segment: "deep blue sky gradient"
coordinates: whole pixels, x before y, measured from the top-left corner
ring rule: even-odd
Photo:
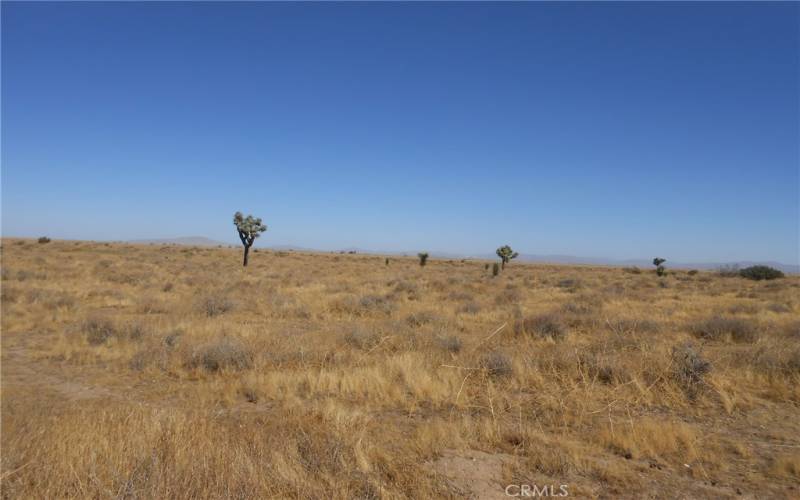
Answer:
[[[263,217],[270,229],[259,244],[289,244],[326,249],[354,246],[375,249],[486,253],[506,242],[525,253],[555,253],[616,258],[664,256],[674,261],[774,260],[798,264],[799,182],[799,3],[555,3],[381,4],[247,3],[2,3],[2,235],[92,239],[127,239],[198,235],[236,242],[231,216],[237,209]]]

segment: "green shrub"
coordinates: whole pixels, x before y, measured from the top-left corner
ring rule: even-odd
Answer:
[[[499,274],[500,270],[500,266],[499,264],[495,262],[492,266],[492,275],[496,277]]]
[[[429,254],[426,252],[420,252],[419,254],[418,252],[419,264],[422,268],[426,265]]]
[[[45,236],[38,238],[38,240],[37,240],[39,244],[45,244],[50,242],[52,240],[48,237]]]
[[[751,266],[740,270],[739,275],[744,278],[754,280],[771,280],[784,277],[784,273],[772,267],[763,265],[757,265],[755,266]]]

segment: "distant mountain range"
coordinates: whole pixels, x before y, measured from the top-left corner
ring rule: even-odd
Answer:
[[[557,254],[551,255],[519,254],[518,261],[570,265],[633,266],[644,268],[652,267],[652,260],[644,259],[634,259],[620,260],[596,257],[585,257]],[[747,267],[753,265],[767,265],[787,273],[800,274],[800,265],[788,264],[771,261],[700,262],[672,262],[668,260],[667,267],[683,269],[714,270],[722,266],[732,266]],[[199,236],[173,238],[132,240],[128,243],[147,244],[158,244],[212,247],[221,246],[228,247],[237,245]],[[361,254],[394,255],[416,256],[419,251],[378,251],[354,247],[346,247],[332,253],[342,253],[354,252]],[[492,260],[497,258],[494,253],[477,254],[473,255],[430,251],[431,257],[443,259],[485,259]],[[289,245],[269,245],[261,248],[284,251],[313,252],[331,253],[331,251],[326,251]]]
[[[158,239],[147,239],[131,240],[127,243],[142,244],[178,245],[191,246],[215,247],[218,246],[232,246],[232,244],[223,242],[200,236],[191,236],[189,237],[182,237]]]

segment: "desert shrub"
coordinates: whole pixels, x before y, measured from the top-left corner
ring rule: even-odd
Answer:
[[[690,277],[691,276],[697,275],[699,271],[694,269],[687,271],[687,273]]]
[[[207,317],[214,317],[229,312],[234,309],[235,305],[233,301],[226,297],[220,294],[212,294],[203,298],[199,303],[198,307]]]
[[[769,305],[768,304],[767,308],[769,311],[777,313],[787,313],[791,312],[791,308],[785,304],[777,303],[773,303]]]
[[[520,301],[522,297],[519,291],[514,287],[508,287],[499,293],[495,298],[495,304],[500,306],[505,305],[514,304]]]
[[[454,291],[448,294],[448,299],[455,301],[469,301],[474,300],[474,296],[466,292],[458,291]]]
[[[453,353],[457,353],[461,351],[463,345],[461,339],[456,336],[452,335],[438,338],[438,345],[443,349],[449,352]]]
[[[110,339],[118,336],[118,332],[116,326],[110,319],[94,317],[86,320],[81,327],[86,337],[87,342],[92,345],[100,345],[105,343]]]
[[[420,252],[422,253],[418,253],[419,263],[420,266],[423,267],[425,266],[430,255],[426,252]]]
[[[176,330],[166,335],[163,339],[163,343],[166,347],[171,348],[175,347],[179,344],[180,339],[183,335],[183,332],[179,330]]]
[[[480,310],[480,306],[477,302],[473,301],[469,301],[461,305],[456,311],[460,313],[471,314],[477,314]]]
[[[755,304],[749,303],[739,303],[733,305],[728,308],[728,312],[734,314],[755,314],[759,311],[759,307]]]
[[[37,241],[40,244],[46,244],[52,241],[51,240],[49,237],[43,236],[41,237],[39,237]]]
[[[608,325],[612,332],[619,334],[640,333],[659,333],[662,329],[661,324],[656,321],[648,319],[632,319],[625,318],[621,319],[609,320]]]
[[[582,283],[580,279],[576,278],[567,278],[561,280],[557,283],[557,287],[568,290],[568,291],[572,292],[576,291],[582,287]]]
[[[593,352],[588,353],[584,352],[578,356],[578,363],[581,369],[586,372],[591,379],[600,381],[605,384],[612,384],[621,374],[615,373],[620,370],[615,368],[605,357]]]
[[[510,376],[513,372],[513,366],[510,358],[501,352],[495,351],[488,353],[481,358],[480,365],[490,376],[497,377],[503,377]]]
[[[550,338],[554,340],[562,340],[567,336],[567,331],[560,317],[553,313],[534,316],[529,316],[523,319],[519,319],[515,322],[514,331],[518,334],[534,335],[540,338]]]
[[[431,311],[420,311],[412,313],[406,319],[407,324],[413,327],[417,327],[437,321],[440,318],[437,314]]]
[[[492,276],[495,277],[499,275],[500,269],[500,265],[497,263],[493,263],[492,266]]]
[[[334,301],[331,305],[331,309],[338,312],[362,316],[375,312],[386,314],[391,312],[394,306],[388,298],[375,295],[366,295],[358,298],[354,296],[349,295]],[[295,299],[287,299],[293,303]]]
[[[672,348],[672,363],[673,371],[672,375],[681,388],[691,397],[695,397],[699,388],[704,382],[704,377],[711,369],[711,364],[702,357],[692,344],[686,343]]]
[[[635,266],[631,266],[629,267],[625,267],[623,268],[623,272],[630,274],[641,274],[642,270],[639,268]]]
[[[2,286],[4,287],[0,287],[0,301],[3,305],[11,303],[15,303],[19,301],[22,295],[21,290],[7,286]]]
[[[166,283],[162,288],[163,293],[164,292],[168,292],[172,291],[174,287],[173,283],[169,282],[170,283]]]
[[[377,332],[360,327],[356,327],[345,334],[342,340],[349,346],[359,349],[369,349],[380,343],[380,336]]]
[[[126,337],[130,340],[134,341],[138,341],[142,340],[145,336],[149,334],[149,330],[140,322],[135,322],[128,324],[125,330]]]
[[[419,286],[414,283],[407,281],[401,280],[396,282],[390,283],[390,285],[394,285],[393,294],[401,296],[405,296],[409,300],[418,300],[420,296]]]
[[[736,277],[740,276],[740,267],[736,264],[729,264],[727,265],[723,265],[717,268],[717,274],[721,277]]]
[[[721,316],[715,316],[708,319],[690,325],[690,330],[696,337],[709,340],[721,340],[729,336],[734,342],[754,342],[758,340],[759,334],[757,327],[753,322],[740,318],[736,318]]]
[[[222,370],[242,370],[251,368],[253,364],[253,353],[241,341],[228,337],[224,337],[216,341],[202,346],[194,351],[188,363],[189,367],[194,368],[201,368],[211,372],[216,372]]]
[[[163,302],[151,296],[145,296],[138,305],[138,311],[143,314],[157,314],[166,313],[167,310]]]
[[[390,313],[393,309],[393,305],[386,297],[375,295],[364,295],[359,300],[359,307],[364,310],[380,312],[386,314]]]
[[[64,308],[69,309],[75,307],[76,303],[75,297],[66,292],[50,290],[43,290],[33,289],[28,292],[27,299],[32,303],[42,303],[47,309],[55,309]]]
[[[756,280],[771,280],[785,277],[784,273],[772,267],[761,265],[757,265],[755,266],[751,266],[740,270],[739,275],[747,279]]]

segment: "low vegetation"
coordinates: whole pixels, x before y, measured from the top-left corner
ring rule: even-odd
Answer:
[[[755,266],[751,266],[740,270],[739,273],[742,277],[753,280],[771,280],[785,277],[784,273],[771,267],[762,265],[757,265]]]
[[[647,491],[660,498],[794,498],[800,473],[800,278],[791,275],[775,281],[673,271],[656,280],[635,268],[514,264],[501,272],[501,262],[428,260],[423,273],[421,259],[367,255],[260,251],[245,269],[238,249],[54,241],[44,246],[31,239],[2,241],[2,416],[0,486],[5,498],[460,498],[503,497],[506,484],[569,484],[570,497],[637,498]]]

